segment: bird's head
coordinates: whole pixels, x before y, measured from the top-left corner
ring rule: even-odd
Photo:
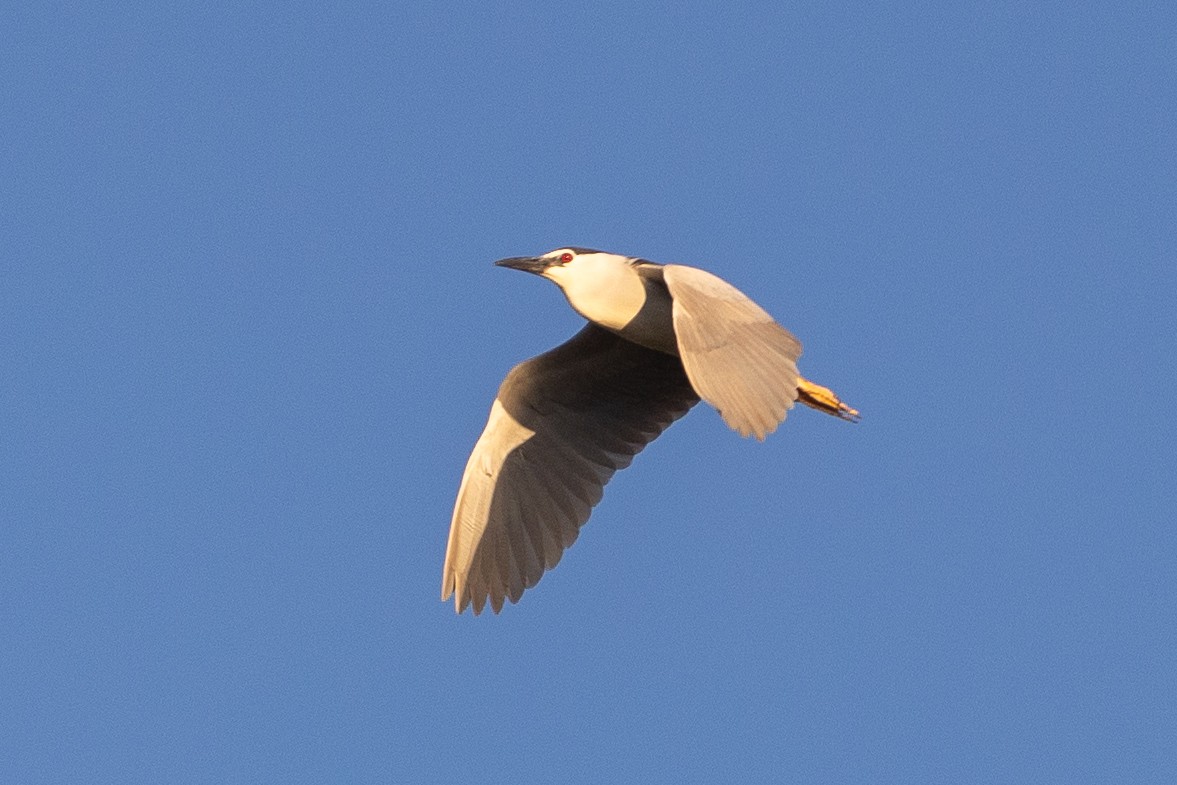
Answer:
[[[604,270],[632,264],[633,260],[627,257],[591,249],[575,247],[567,247],[554,250],[540,256],[530,257],[512,257],[496,261],[495,265],[533,273],[549,279],[564,288],[577,279],[600,275]]]

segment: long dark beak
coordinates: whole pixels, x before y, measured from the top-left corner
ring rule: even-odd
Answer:
[[[497,266],[505,267],[532,273],[537,275],[541,274],[548,265],[548,261],[539,257],[513,257],[498,260],[494,264]]]

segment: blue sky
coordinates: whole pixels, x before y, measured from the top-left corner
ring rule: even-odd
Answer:
[[[1177,579],[1172,398],[1177,310],[1177,14],[1158,3],[653,4],[256,3],[12,6],[1,12],[0,427],[0,782],[312,782],[1177,782]],[[801,369],[864,412],[857,427],[801,410],[764,444],[739,439],[701,406],[622,471],[562,564],[501,616],[459,617],[437,598],[453,493],[498,384],[511,365],[563,341],[581,325],[553,286],[490,262],[572,244],[706,267],[750,293],[806,344]]]

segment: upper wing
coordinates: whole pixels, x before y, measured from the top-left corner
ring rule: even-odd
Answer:
[[[472,602],[477,615],[488,600],[497,614],[506,598],[516,603],[525,589],[535,586],[545,570],[554,567],[578,534],[614,472],[629,465],[633,456],[698,401],[678,358],[638,346],[590,323],[566,343],[514,367],[501,385],[485,429],[469,458],[456,500],[443,573],[442,600],[453,594],[459,614]]]
[[[762,440],[782,422],[798,396],[798,374],[796,362],[801,353],[801,343],[745,294],[711,273],[683,265],[665,265],[663,269],[663,278],[673,300],[673,322],[682,362],[688,376],[699,396],[717,409],[727,424],[743,436],[753,435]]]

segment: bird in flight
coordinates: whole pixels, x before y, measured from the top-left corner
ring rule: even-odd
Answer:
[[[666,264],[571,246],[539,256],[503,258],[494,264],[536,274],[555,282],[588,324],[562,345],[513,367],[499,388],[486,427],[469,457],[456,499],[443,569],[442,601],[453,597],[458,614],[472,605],[475,616],[488,604],[498,614],[506,599],[514,603],[559,561],[600,499],[611,476],[701,399],[715,408],[733,431],[762,440],[778,426],[796,401],[848,421],[858,421],[858,414],[828,389],[800,377],[795,363],[802,352],[800,342],[746,295],[717,276],[695,267]]]

